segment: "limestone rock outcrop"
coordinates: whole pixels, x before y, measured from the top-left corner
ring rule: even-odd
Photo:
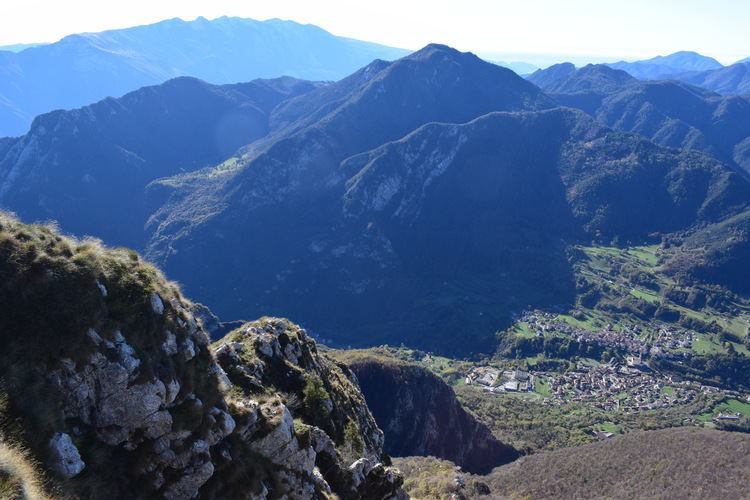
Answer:
[[[77,241],[62,237],[46,226],[26,226],[0,212],[0,441],[13,440],[43,469],[47,482],[66,498],[262,499],[365,498],[372,487],[378,491],[378,498],[400,498],[403,478],[398,471],[384,467],[383,438],[350,371],[321,356],[303,330],[284,319],[266,318],[246,324],[212,346],[195,313],[197,308],[180,294],[178,287],[128,249],[105,249],[96,241]],[[355,482],[348,465],[363,457],[374,466]]]
[[[319,353],[316,344],[303,329],[283,319],[263,318],[235,330],[213,345],[214,354],[231,384],[237,425],[234,432],[246,445],[248,452],[264,457],[274,470],[273,486],[263,484],[270,494],[282,494],[291,499],[319,498],[333,492],[343,499],[378,498],[403,498],[403,478],[397,470],[384,466],[390,460],[383,452],[383,434],[377,426],[352,373]],[[351,466],[363,460],[370,465],[365,473],[357,475],[352,473]],[[218,491],[224,496],[237,494],[225,488]]]
[[[220,381],[216,376],[215,364],[208,350],[208,338],[187,311],[188,305],[175,300],[165,304],[156,292],[149,297],[149,314],[156,319],[167,312],[169,327],[154,335],[155,345],[166,349],[147,350],[134,348],[120,329],[105,335],[90,327],[80,339],[80,349],[87,354],[76,359],[62,358],[58,366],[47,373],[46,380],[58,395],[63,429],[71,426],[79,444],[92,439],[129,465],[150,493],[170,499],[192,498],[212,475],[215,469],[211,453],[219,453],[224,439],[232,433],[236,425],[218,389]],[[58,465],[53,468],[64,478],[74,477],[84,470],[84,464],[68,434],[57,432],[51,446],[58,457]],[[183,379],[204,373],[207,390],[192,391]],[[103,473],[94,469],[91,474]]]

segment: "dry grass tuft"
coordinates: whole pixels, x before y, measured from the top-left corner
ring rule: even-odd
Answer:
[[[0,498],[7,499],[52,500],[56,497],[47,494],[41,474],[38,472],[38,468],[26,452],[5,442],[0,441]]]

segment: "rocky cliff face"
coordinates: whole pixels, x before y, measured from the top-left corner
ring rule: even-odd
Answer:
[[[399,474],[384,467],[380,462],[389,458],[383,454],[383,433],[377,426],[351,371],[319,355],[315,342],[308,337],[305,330],[283,319],[263,318],[235,330],[213,345],[215,355],[231,387],[236,407],[255,414],[241,419],[240,432],[249,451],[268,458],[276,476],[276,482],[302,485],[295,490],[300,499],[334,491],[342,498],[392,498],[402,482]],[[230,490],[222,489],[219,497],[233,497],[237,493],[230,483]],[[271,421],[279,421],[278,425],[268,434],[263,429]],[[228,469],[236,469],[235,465],[227,463]],[[265,417],[266,423],[258,422]]]
[[[2,404],[0,431],[3,439],[26,447],[60,494],[92,498],[302,498],[397,498],[401,493],[402,476],[381,464],[383,439],[350,372],[321,357],[304,331],[284,320],[265,320],[244,326],[213,347],[194,315],[194,307],[176,288],[130,250],[106,250],[96,243],[72,241],[43,226],[25,226],[4,215],[0,219],[0,341],[3,347],[0,358]]]
[[[478,422],[462,408],[451,388],[435,375],[422,367],[404,362],[372,350],[345,352],[340,357],[356,375],[363,393],[386,437],[386,451],[393,456],[402,457],[416,455],[433,456],[450,460],[469,472],[484,473],[495,467],[516,459],[519,455],[514,448],[497,440],[486,426]]]

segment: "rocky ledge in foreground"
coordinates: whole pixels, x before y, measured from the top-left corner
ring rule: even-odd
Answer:
[[[20,450],[14,463],[0,463],[3,479],[21,466],[32,471],[51,497],[113,498],[324,498],[328,497],[385,499],[403,497],[401,473],[383,465],[383,433],[378,429],[350,372],[318,355],[314,342],[287,320],[267,319],[244,325],[213,346],[194,315],[194,307],[177,288],[130,249],[105,249],[97,241],[77,241],[61,236],[52,227],[24,225],[0,213],[0,435],[5,446]],[[11,477],[27,488],[25,478]]]

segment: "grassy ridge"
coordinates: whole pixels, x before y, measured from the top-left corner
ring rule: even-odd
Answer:
[[[395,459],[394,463],[406,476],[405,489],[415,499],[481,498],[544,499],[572,498],[583,499],[668,499],[747,498],[750,493],[750,435],[691,428],[680,428],[629,434],[593,444],[529,456],[496,469],[486,476],[464,474],[447,462],[428,458],[414,457]]]

